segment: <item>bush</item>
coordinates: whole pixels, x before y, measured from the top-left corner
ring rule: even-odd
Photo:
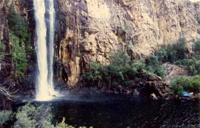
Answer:
[[[131,64],[130,66],[131,61],[129,56],[128,56],[126,52],[122,51],[121,51],[112,55],[109,60],[110,60],[110,64],[106,66],[104,66],[101,64],[94,62],[91,63],[90,67],[90,71],[84,73],[84,76],[87,80],[92,81],[92,85],[106,85],[121,84],[125,84],[126,80],[128,80],[128,73],[130,69],[131,71]]]
[[[199,61],[194,58],[190,59],[189,59],[187,64],[187,68],[191,76],[192,75],[200,75],[200,61]]]
[[[16,74],[21,80],[24,76],[24,74],[27,68],[28,64],[28,62],[26,56],[25,46],[23,42],[20,42],[19,38],[12,33],[10,33],[10,36],[13,42],[13,50],[12,54],[13,60],[15,66],[16,72]]]
[[[58,124],[55,128],[76,128],[74,126],[66,124],[65,122],[65,118],[63,118],[62,122]],[[81,128],[86,128],[88,127],[82,126],[78,127]],[[88,128],[92,128],[94,127],[90,127]]]
[[[164,63],[165,62],[169,62],[173,63],[177,61],[178,60],[186,59],[187,58],[188,48],[187,49],[185,38],[180,38],[176,44],[165,46],[161,46],[161,48],[156,52],[156,56],[158,56],[158,60]]]
[[[18,111],[16,115],[16,121],[14,125],[14,128],[53,128],[53,125],[51,123],[52,119],[52,115],[50,113],[51,110],[49,106],[43,107],[45,106],[36,107],[32,105],[30,103],[18,109]]]
[[[185,91],[191,92],[198,93],[200,92],[200,76],[198,75],[196,76],[191,77],[187,76],[188,77],[184,76],[175,78],[170,84],[170,92],[173,94],[177,95],[181,95],[182,92]]]
[[[102,74],[103,76],[102,72],[102,68],[101,70],[102,66],[102,65],[95,62],[92,62],[90,66],[91,67],[89,72],[85,72],[84,75],[84,77],[88,80],[92,81],[91,85],[92,83],[92,85],[98,83],[100,83],[102,80]]]
[[[200,40],[196,41],[193,45],[193,47],[194,55],[193,55],[196,59],[200,59]]]
[[[72,126],[65,123],[65,118],[63,118],[62,122],[57,125],[56,128],[76,128]]]
[[[183,65],[187,66],[187,70],[188,70],[190,75],[192,76],[196,75],[200,75],[200,61],[193,57],[190,59],[185,59],[178,61],[175,62],[176,65]]]
[[[173,45],[174,50],[176,51],[176,58],[180,60],[185,59],[187,58],[188,48],[187,47],[185,38],[180,38],[177,43],[178,44]]]
[[[196,93],[200,93],[200,76],[198,75],[195,76],[190,79],[190,80],[192,87],[191,91],[195,93],[196,95]]]
[[[4,125],[2,124],[5,124],[7,121],[12,120],[13,117],[13,113],[10,111],[0,111],[0,127]]]
[[[76,128],[73,126],[69,125],[65,123],[65,118],[63,118],[63,121],[57,125],[56,126],[52,124],[52,121],[53,117],[51,113],[51,107],[49,106],[37,106],[37,107],[29,103],[24,106],[20,107],[17,112],[18,113],[14,113],[11,111],[1,111],[0,114],[0,127],[1,127],[8,121],[14,122],[14,125],[10,124],[11,127],[16,128]],[[83,126],[78,128],[87,128]],[[91,126],[90,128],[92,128]]]
[[[10,30],[11,30],[13,34],[20,38],[21,41],[24,42],[27,40],[30,34],[29,35],[29,30],[28,21],[24,18],[20,16],[20,15],[16,13],[13,6],[12,6],[9,11],[8,18],[9,31]]]
[[[183,93],[183,87],[178,83],[180,82],[174,81],[173,80],[170,86],[170,90],[171,94],[173,94],[181,96],[182,91]]]
[[[29,33],[29,30],[28,21],[24,18],[15,12],[14,7],[14,5],[12,5],[9,11],[8,18],[8,23],[10,32],[10,36],[13,43],[13,50],[12,54],[13,60],[15,66],[16,72],[16,77],[17,75],[20,80],[24,77],[24,74],[27,68],[28,62],[26,55],[28,53],[32,53],[33,51],[31,47],[31,43],[30,39],[31,37],[31,33]]]
[[[101,64],[95,62],[91,63],[89,71],[84,73],[84,77],[93,85],[107,85],[112,86],[120,84],[121,85],[127,85],[131,83],[131,81],[132,81],[138,78],[141,72],[146,71],[153,73],[160,76],[164,78],[165,74],[164,69],[160,64],[155,56],[148,57],[146,61],[142,60],[137,60],[131,61],[130,57],[127,53],[123,51],[119,51],[111,56],[109,60],[110,60],[110,64],[106,66],[104,66]]]
[[[160,61],[159,61],[157,56],[152,55],[148,57],[147,58],[145,61],[146,65],[146,69],[147,71],[163,78],[164,79],[166,75],[165,72],[165,68],[162,66],[161,65]]]

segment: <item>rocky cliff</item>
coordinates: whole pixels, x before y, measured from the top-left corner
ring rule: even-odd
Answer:
[[[28,4],[28,1],[22,0],[0,0],[0,110],[3,106],[3,108],[10,108],[10,102],[12,98],[13,98],[11,93],[9,92],[18,92],[15,90],[17,90],[21,87],[17,87],[18,79],[16,75],[16,67],[13,60],[13,51],[14,43],[11,37],[10,33],[11,31],[9,27],[9,14],[11,13],[11,9],[18,15],[23,18],[28,19],[29,11],[28,11],[30,8]],[[24,48],[26,46],[20,46]],[[22,27],[24,26],[19,26]],[[17,53],[20,54],[22,53]]]
[[[72,86],[77,85],[81,78],[81,74],[89,68],[91,62],[96,61],[107,65],[109,56],[113,53],[119,50],[126,50],[133,59],[139,59],[153,53],[159,46],[174,43],[181,37],[185,37],[187,41],[187,45],[192,53],[191,47],[192,43],[199,38],[200,28],[199,29],[198,19],[200,19],[200,9],[199,7],[200,3],[193,3],[188,0],[56,0],[57,23],[56,26],[56,43],[55,47],[56,51],[56,60],[55,69],[57,76]],[[34,37],[34,21],[33,17],[32,0],[14,0],[12,4],[12,0],[0,0],[0,34],[1,44],[6,44],[6,57],[1,62],[1,81],[4,81],[6,77],[14,82],[15,81],[14,74],[15,68],[12,61],[12,41],[10,40],[9,33],[7,16],[9,11],[10,6],[14,5],[15,11],[23,17],[29,19],[29,23],[30,31]],[[34,39],[32,37],[32,44],[34,47]]]
[[[57,33],[56,58],[59,63],[60,69],[57,73],[70,85],[73,86],[79,82],[81,74],[89,67],[91,61],[95,61],[107,64],[110,55],[118,50],[126,50],[132,57],[132,59],[139,59],[153,53],[159,46],[174,43],[181,37],[185,37],[189,48],[191,52],[191,44],[199,37],[198,30],[199,29],[197,19],[200,11],[198,3],[192,3],[186,0],[112,0],[57,0],[57,20],[58,18]]]

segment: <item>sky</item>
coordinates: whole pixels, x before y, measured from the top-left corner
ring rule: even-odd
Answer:
[[[200,0],[191,0],[189,1],[195,2],[200,1]]]

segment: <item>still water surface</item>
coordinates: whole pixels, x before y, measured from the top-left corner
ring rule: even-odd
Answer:
[[[73,96],[69,95],[61,99],[50,102],[43,103],[41,104],[46,104],[51,103],[53,107],[53,113],[55,117],[55,122],[60,122],[64,116],[66,118],[66,122],[71,125],[78,126],[92,126],[95,128],[128,128],[126,127],[135,128],[190,128],[194,126],[196,127],[200,127],[200,109],[199,102],[189,101],[183,101],[173,100],[165,101],[161,100],[155,101],[148,98],[135,97],[131,96],[109,95],[81,95]]]
[[[51,104],[52,108],[52,113],[54,116],[54,122],[55,124],[62,121],[63,117],[65,117],[67,123],[76,127],[81,126],[93,126],[93,128],[200,128],[200,105],[198,101],[191,101],[169,100],[159,100],[155,101],[148,98],[138,96],[138,97],[133,96],[115,95],[104,95],[66,95],[62,98],[49,102],[34,102],[37,104],[42,104],[46,105]]]

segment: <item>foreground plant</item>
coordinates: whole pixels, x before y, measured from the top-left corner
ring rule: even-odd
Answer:
[[[12,124],[8,125],[14,128],[75,128],[74,126],[66,124],[65,122],[65,118],[63,118],[62,122],[61,122],[56,125],[53,124],[53,116],[51,112],[51,108],[50,105],[44,106],[45,105],[37,106],[37,107],[33,105],[30,103],[29,103],[25,105],[21,107],[20,107],[16,113],[14,113],[11,111],[0,111],[0,127],[3,127],[3,125],[7,125],[7,122],[14,122],[13,126]],[[78,128],[88,128],[83,126]],[[89,127],[92,128],[94,127]]]

